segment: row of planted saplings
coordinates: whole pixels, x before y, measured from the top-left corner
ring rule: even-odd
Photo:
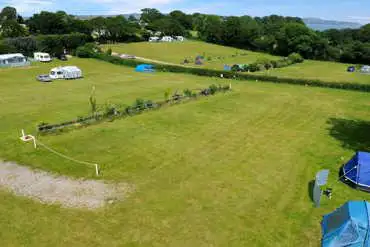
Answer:
[[[77,127],[84,126],[108,119],[118,118],[132,116],[139,114],[145,111],[157,109],[163,106],[178,103],[184,101],[184,100],[195,99],[199,97],[213,95],[219,92],[225,92],[231,90],[231,85],[226,85],[222,86],[213,84],[210,87],[198,90],[185,89],[181,94],[177,91],[172,95],[168,89],[164,94],[164,100],[162,101],[155,102],[151,100],[137,99],[135,101],[132,105],[126,106],[111,104],[107,104],[100,107],[97,107],[95,99],[90,95],[91,114],[90,116],[82,117],[78,117],[74,120],[69,121],[57,124],[50,124],[43,122],[36,127],[40,133],[51,132],[65,128],[69,128],[75,126]]]

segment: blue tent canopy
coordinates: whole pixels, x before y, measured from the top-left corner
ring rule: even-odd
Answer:
[[[154,72],[155,70],[154,71],[154,67],[153,65],[145,64],[141,64],[137,66],[135,70],[137,72]]]
[[[370,210],[370,204],[365,201],[349,201],[341,207],[337,209],[333,212],[324,216],[322,223],[322,247],[370,247],[369,230],[369,224],[370,220],[369,216]]]
[[[357,187],[361,189],[368,190],[370,190],[370,153],[362,152],[357,152],[348,163],[343,166],[343,177],[351,182]]]

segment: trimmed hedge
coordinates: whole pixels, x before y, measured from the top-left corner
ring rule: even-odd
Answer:
[[[197,97],[214,95],[218,92],[225,92],[231,90],[230,86],[211,85],[210,87],[202,90],[198,93],[195,93],[191,90],[185,89],[183,94],[174,93],[171,98],[164,101],[154,102],[150,100],[137,99],[131,106],[105,105],[100,112],[95,112],[92,116],[83,117],[79,117],[75,120],[65,122],[57,124],[49,124],[42,122],[37,126],[37,130],[41,133],[51,133],[57,131],[61,131],[65,129],[71,129],[75,127],[79,127],[86,126],[104,121],[108,119],[122,118],[137,115],[149,110],[153,110],[158,109],[166,105],[170,105],[179,103],[185,100],[195,99]]]
[[[323,81],[315,79],[290,78],[286,78],[274,76],[266,75],[260,75],[249,73],[240,73],[229,71],[218,70],[214,70],[202,68],[194,68],[182,66],[171,65],[167,65],[155,63],[150,63],[155,65],[156,71],[166,72],[181,73],[186,73],[195,75],[199,76],[216,77],[220,77],[220,75],[224,75],[221,77],[227,79],[246,80],[256,80],[266,82],[280,83],[298,85],[319,87],[349,90],[366,92],[370,92],[370,84],[365,84],[345,82],[335,82]],[[114,64],[127,66],[131,67],[135,67],[143,62],[135,60],[128,60],[117,57],[110,56],[105,54],[96,54],[95,58],[101,60]]]

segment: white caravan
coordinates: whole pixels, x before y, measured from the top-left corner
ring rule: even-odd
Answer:
[[[50,78],[53,79],[77,79],[82,77],[82,72],[78,67],[74,66],[65,66],[63,67],[58,67],[51,69],[50,74]]]
[[[44,62],[48,62],[52,61],[52,60],[49,54],[48,53],[36,52],[34,54],[34,59],[37,61]]]

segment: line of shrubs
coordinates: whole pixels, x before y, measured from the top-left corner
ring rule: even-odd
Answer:
[[[237,72],[251,72],[262,71],[271,69],[276,68],[281,68],[289,66],[295,64],[304,62],[303,58],[300,54],[296,53],[291,53],[288,57],[280,59],[281,60],[270,60],[267,58],[262,58],[251,64],[241,65],[243,66],[237,65],[232,66],[232,71]]]
[[[223,86],[214,84],[209,87],[196,92],[187,88],[181,93],[175,92],[172,96],[168,90],[165,92],[163,101],[154,102],[150,100],[137,99],[132,105],[128,106],[123,105],[107,104],[101,107],[89,116],[85,117],[77,117],[77,119],[57,124],[50,124],[42,122],[37,126],[37,130],[41,133],[49,133],[58,131],[62,131],[74,128],[86,126],[108,120],[133,116],[140,114],[146,111],[158,109],[164,106],[176,104],[188,100],[195,99],[199,97],[214,95],[219,92],[226,92],[232,89],[229,84]]]
[[[13,53],[21,53],[24,55],[33,57],[33,53],[37,51],[47,52],[54,56],[57,56],[63,53],[65,49],[73,53],[76,48],[84,45],[88,42],[92,42],[92,38],[88,35],[79,33],[71,33],[73,34],[55,35],[43,35],[23,37],[12,38],[8,38],[0,41],[0,54]]]

